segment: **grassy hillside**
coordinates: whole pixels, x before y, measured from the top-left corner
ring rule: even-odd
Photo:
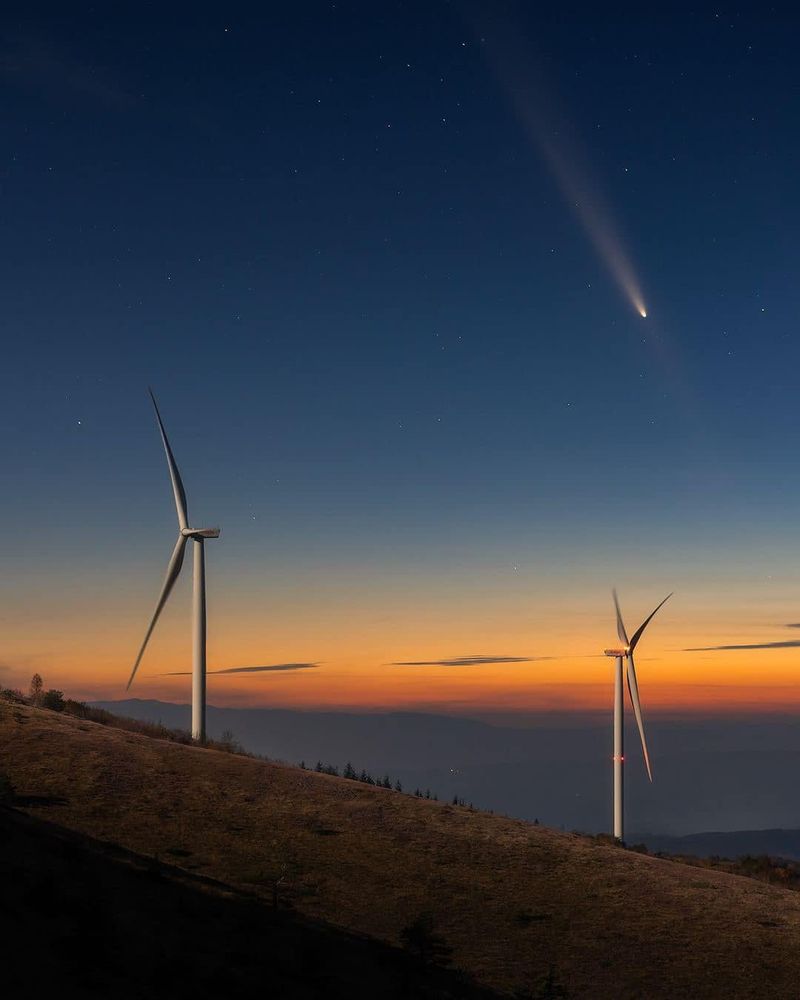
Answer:
[[[493,988],[524,993],[553,967],[569,998],[796,997],[800,973],[800,895],[721,872],[701,870],[603,845],[587,839],[297,769],[200,748],[183,746],[24,706],[0,704],[0,769],[9,775],[27,813],[271,899],[275,878],[284,875],[282,890],[300,913],[398,944],[402,929],[426,911],[453,951],[453,962]]]
[[[472,985],[447,969],[424,967],[407,954],[379,942],[306,921],[212,882],[8,809],[0,809],[0,876],[3,886],[4,987],[13,994],[128,998],[149,997],[278,997],[282,1000],[364,1000],[409,998],[491,1000],[498,995]]]

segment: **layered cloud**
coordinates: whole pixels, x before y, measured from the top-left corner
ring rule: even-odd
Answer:
[[[728,644],[704,647],[693,647],[684,649],[683,651],[724,651],[778,649],[800,647],[800,640],[789,640],[772,642],[747,644]]]
[[[267,665],[234,667],[219,670],[209,671],[206,673],[215,675],[228,674],[274,672],[296,671],[300,670],[316,668],[319,664],[315,662],[301,662],[299,663],[287,663]],[[192,671],[168,672],[160,676],[190,676]]]
[[[530,662],[537,660],[551,659],[551,657],[534,657],[512,656],[478,654],[473,655],[458,656],[450,658],[414,661],[396,661],[390,664],[394,666],[467,666],[508,663]]]

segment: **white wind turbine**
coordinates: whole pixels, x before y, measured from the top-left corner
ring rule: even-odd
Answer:
[[[614,837],[621,842],[624,838],[623,784],[624,736],[623,659],[627,664],[627,683],[640,737],[648,777],[652,783],[652,774],[645,735],[634,662],[633,652],[649,622],[672,594],[664,598],[640,626],[629,641],[615,589],[613,595],[616,612],[618,637],[625,647],[605,650],[605,656],[616,657],[614,712],[613,798],[613,813]]]
[[[127,690],[131,686],[151,635],[182,568],[187,543],[191,540],[194,544],[193,589],[193,619],[192,624],[193,646],[192,696],[192,738],[201,742],[205,739],[206,695],[206,608],[204,543],[206,538],[217,538],[220,534],[220,528],[207,528],[195,529],[189,527],[185,490],[167,437],[153,392],[149,389],[166,455],[177,512],[179,531],[178,538],[170,559],[161,592],[127,685]]]

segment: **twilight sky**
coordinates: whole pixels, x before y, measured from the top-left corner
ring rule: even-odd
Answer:
[[[153,385],[188,493],[191,523],[223,527],[208,552],[210,703],[433,708],[454,711],[603,707],[611,700],[611,662],[594,656],[615,639],[610,587],[617,584],[630,631],[670,589],[677,591],[643,639],[637,666],[646,713],[800,705],[800,584],[798,580],[798,250],[797,13],[662,10],[570,4],[542,11],[524,3],[299,3],[288,5],[80,5],[1,15],[4,354],[0,395],[3,534],[0,581],[0,683],[25,686],[33,669],[74,696],[121,697],[177,532],[167,471],[145,387]],[[189,695],[189,563],[144,658],[132,695],[183,700]]]

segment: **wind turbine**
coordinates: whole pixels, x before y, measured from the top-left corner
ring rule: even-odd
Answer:
[[[152,389],[148,390],[152,400],[166,456],[176,506],[179,531],[177,541],[172,553],[157,604],[134,665],[126,689],[131,686],[153,630],[180,573],[184,559],[186,545],[191,540],[194,544],[192,623],[193,647],[192,696],[192,738],[197,741],[204,741],[206,733],[206,606],[204,542],[208,538],[217,538],[220,534],[220,528],[189,528],[188,521],[186,494],[164,427]]]
[[[623,801],[624,789],[623,776],[624,754],[624,733],[623,660],[627,665],[627,679],[628,689],[638,728],[648,777],[652,783],[652,774],[644,729],[633,655],[634,650],[647,626],[658,611],[672,594],[667,595],[644,621],[629,640],[623,620],[616,591],[613,590],[618,636],[624,647],[604,650],[605,655],[616,658],[614,710],[613,800],[613,822],[615,839],[622,841],[624,837],[624,822]]]

